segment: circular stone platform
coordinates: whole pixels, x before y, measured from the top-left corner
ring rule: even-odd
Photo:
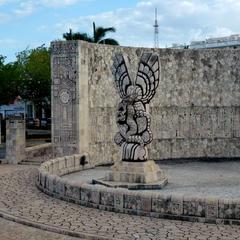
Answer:
[[[239,226],[221,225],[209,224],[161,219],[124,214],[98,210],[98,209],[84,207],[79,205],[59,200],[51,197],[39,191],[35,185],[35,180],[37,176],[37,169],[29,166],[9,165],[0,165],[0,216],[13,221],[47,230],[79,237],[86,239],[123,240],[127,239],[162,240],[184,239],[207,240],[221,239],[228,240],[239,240],[240,230]]]
[[[165,187],[164,189],[158,190],[144,190],[144,192],[160,192],[165,195],[173,194],[177,194],[192,197],[213,197],[229,199],[236,198],[240,198],[240,162],[236,161],[212,162],[208,162],[200,161],[198,162],[172,163],[173,164],[165,163],[159,163],[160,167],[164,170],[168,178],[169,183]],[[94,175],[94,179],[101,179],[110,171],[110,167],[96,167],[96,168],[74,173],[67,175],[63,176],[64,179],[66,179],[77,182],[77,181],[91,183]]]

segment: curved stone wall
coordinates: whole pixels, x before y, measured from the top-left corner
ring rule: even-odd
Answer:
[[[114,85],[114,78],[111,71],[114,55],[119,52],[129,59],[131,71],[136,74],[140,57],[145,52],[153,52],[159,55],[161,70],[159,86],[149,109],[152,118],[151,127],[153,134],[153,141],[149,149],[149,155],[152,160],[179,158],[199,158],[206,157],[231,158],[240,157],[240,89],[239,85],[240,77],[240,49],[211,49],[197,50],[187,49],[183,50],[177,49],[153,49],[113,46],[76,41],[58,41],[52,43],[52,77],[53,81],[52,92],[53,127],[52,132],[52,141],[57,155],[64,155],[82,152],[88,152],[91,159],[95,164],[109,163],[120,159],[120,149],[112,142],[117,129],[115,118],[116,107],[119,100]]]
[[[240,199],[233,199],[203,198],[197,198],[175,195],[163,196],[160,191],[157,193],[142,192],[118,188],[108,188],[103,186],[88,184],[90,183],[72,182],[60,177],[63,175],[93,167],[84,155],[74,155],[59,158],[43,163],[38,171],[37,186],[44,192],[56,198],[82,205],[106,210],[124,213],[163,218],[213,223],[234,224],[240,224]]]

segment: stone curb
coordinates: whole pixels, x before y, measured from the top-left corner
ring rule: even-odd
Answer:
[[[6,213],[0,209],[0,217],[4,218],[4,219],[18,223],[31,227],[37,228],[43,230],[52,232],[60,234],[67,235],[73,237],[77,237],[90,240],[111,240],[113,239],[102,236],[84,233],[75,232],[48,225],[44,224],[41,224],[36,222],[30,221],[26,219],[17,217],[13,215]]]
[[[26,152],[30,152],[43,149],[52,147],[52,143],[43,143],[45,144],[40,144],[35,146],[27,147],[25,149]]]
[[[160,193],[149,193],[117,188],[110,188],[84,183],[78,183],[69,181],[60,177],[63,175],[93,167],[90,165],[83,167],[80,166],[80,162],[81,156],[76,155],[59,158],[43,163],[38,170],[38,176],[36,184],[39,189],[52,197],[81,205],[110,211],[158,218],[163,218],[175,220],[183,220],[193,222],[224,224],[233,224],[240,225],[240,199],[222,199],[207,197],[190,197],[174,194],[167,196],[163,195]]]

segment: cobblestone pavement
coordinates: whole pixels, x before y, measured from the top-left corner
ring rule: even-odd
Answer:
[[[91,208],[84,207],[52,198],[39,191],[35,186],[36,168],[24,166],[8,167],[0,166],[0,212],[5,212],[16,217],[32,222],[40,224],[47,224],[52,227],[56,227],[63,230],[70,231],[84,235],[88,238],[88,235],[97,236],[97,239],[114,239],[129,240],[133,239],[144,240],[153,239],[182,240],[194,240],[232,240],[240,238],[240,226],[219,225],[198,223],[160,219],[109,212]]]
[[[68,236],[58,234],[46,231],[45,231],[35,228],[30,227],[10,221],[0,218],[0,240],[77,240],[80,238],[76,238]]]

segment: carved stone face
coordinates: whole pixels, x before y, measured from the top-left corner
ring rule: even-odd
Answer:
[[[122,124],[124,124],[126,122],[127,116],[127,103],[123,101],[121,101],[118,106],[117,110],[116,119],[117,123]]]
[[[130,86],[127,88],[126,99],[127,101],[132,102],[136,101],[141,99],[143,94],[142,95],[142,91],[140,87],[136,86]]]

